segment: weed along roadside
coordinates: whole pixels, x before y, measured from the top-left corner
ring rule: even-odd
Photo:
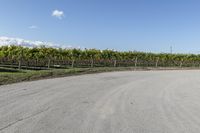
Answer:
[[[121,71],[138,71],[163,70],[189,70],[193,69],[195,70],[198,68],[174,68],[170,67],[166,68],[160,67],[154,68],[156,67],[97,67],[93,68],[79,68],[63,69],[59,69],[41,70],[20,70],[9,68],[0,68],[0,85],[2,85],[20,82],[25,81],[30,81],[43,79],[50,78],[63,77],[68,76],[72,76],[86,74],[100,73],[104,72]]]
[[[39,80],[40,79],[51,78],[60,77],[78,75],[85,74],[98,73],[103,72],[118,71],[133,70],[133,68],[129,67],[121,67],[115,68],[107,67],[104,67],[100,68],[79,68],[63,69],[59,69],[41,70],[21,70],[1,68],[0,77],[0,85],[4,85],[7,84],[20,82],[25,81]]]

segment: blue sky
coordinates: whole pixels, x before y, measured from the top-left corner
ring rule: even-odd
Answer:
[[[185,53],[199,53],[200,49],[200,1],[190,0],[0,0],[0,36],[21,38],[29,40],[37,40],[62,44],[71,45],[75,47],[79,46],[88,48],[107,49],[105,48],[120,50],[132,50],[158,52],[170,52],[170,46],[172,46],[174,52]],[[59,18],[51,15],[54,10],[62,11],[64,15]]]

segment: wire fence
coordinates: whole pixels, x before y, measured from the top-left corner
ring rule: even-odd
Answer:
[[[200,67],[200,62],[198,61],[190,60],[192,61],[174,60],[159,60],[159,58],[152,60],[148,60],[140,59],[136,58],[131,60],[110,60],[106,59],[96,60],[46,60],[48,59],[42,60],[11,60],[4,58],[3,57],[0,61],[0,66],[7,67],[17,68],[30,69],[40,70],[40,69],[59,68],[70,68],[75,67],[79,68],[96,67]]]

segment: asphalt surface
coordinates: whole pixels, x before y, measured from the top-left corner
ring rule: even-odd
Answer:
[[[151,71],[113,72],[97,74],[91,74],[79,76],[51,79],[13,84],[12,85],[0,86],[0,133],[200,133],[200,71],[196,70],[176,71]]]

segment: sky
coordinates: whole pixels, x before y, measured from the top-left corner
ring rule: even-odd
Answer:
[[[68,46],[86,48],[107,49],[113,49],[121,51],[127,51],[132,50],[148,52],[170,52],[170,45],[174,53],[200,53],[200,0],[0,0],[0,37],[19,38],[27,40],[48,42]]]

